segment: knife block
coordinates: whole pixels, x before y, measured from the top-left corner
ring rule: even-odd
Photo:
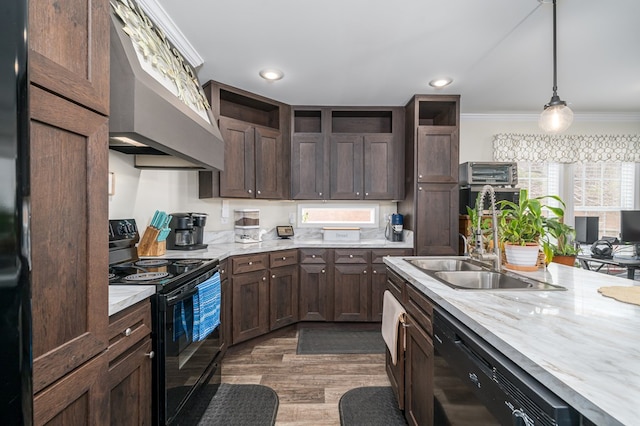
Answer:
[[[157,242],[157,240],[160,230],[154,227],[148,226],[145,231],[138,245],[138,256],[160,256],[166,254],[166,241]]]

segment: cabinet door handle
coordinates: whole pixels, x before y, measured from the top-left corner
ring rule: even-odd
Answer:
[[[155,352],[153,351],[148,352],[150,353],[145,353],[145,356],[149,357],[149,359],[153,359],[155,356]]]
[[[359,196],[360,194],[360,192],[356,192],[356,195]]]
[[[249,194],[252,194],[252,190],[250,188],[248,191]]]
[[[323,273],[324,275],[325,271],[324,269],[320,271],[322,272],[320,273]]]
[[[127,328],[124,332],[124,335],[128,337],[132,334],[132,330],[131,328]]]
[[[272,275],[271,278],[274,279],[277,277],[274,275]]]
[[[373,270],[373,274],[377,274],[377,270]]]
[[[369,193],[367,192],[366,191],[365,196],[369,196]]]
[[[266,281],[266,277],[262,277],[262,280],[265,281]]]
[[[319,192],[319,196],[322,196],[324,194],[321,192]]]
[[[365,269],[363,272],[363,274],[367,274],[367,270]]]
[[[220,272],[221,274],[225,274],[226,272],[225,268],[224,270],[223,268]]]
[[[423,175],[421,174],[420,173],[418,177],[421,179],[423,178]]]
[[[259,191],[258,189],[257,194],[260,195],[261,193],[260,189]]]
[[[421,191],[424,189],[421,187],[419,187],[418,190]]]

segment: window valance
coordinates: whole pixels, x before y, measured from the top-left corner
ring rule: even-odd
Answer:
[[[640,162],[640,135],[556,135],[534,134],[506,134],[494,134],[493,147],[495,161],[516,161],[572,163],[579,162]]]

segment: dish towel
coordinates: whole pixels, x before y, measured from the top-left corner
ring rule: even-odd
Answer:
[[[393,365],[396,365],[397,359],[397,351],[398,329],[400,319],[406,315],[406,311],[393,295],[387,289],[383,296],[383,310],[381,332],[383,338],[390,352]]]
[[[220,323],[221,291],[220,275],[217,271],[212,277],[197,286],[197,292],[193,297],[193,341],[200,341],[205,339]]]

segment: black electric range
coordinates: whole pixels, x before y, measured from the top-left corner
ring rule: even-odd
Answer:
[[[202,258],[139,258],[135,246],[139,239],[139,235],[135,220],[131,219],[109,220],[109,285],[155,285],[157,293],[168,293],[195,279],[195,285],[209,278],[220,262],[216,259]]]
[[[220,368],[222,344],[219,324],[207,337],[195,339],[189,321],[194,318],[194,295],[198,294],[198,285],[206,283],[219,282],[218,259],[205,258],[139,258],[135,244],[140,240],[134,219],[109,220],[109,285],[155,285],[156,293],[151,297],[153,356],[153,425],[173,425],[181,411],[205,383],[220,383]],[[219,311],[221,298],[216,299]]]

